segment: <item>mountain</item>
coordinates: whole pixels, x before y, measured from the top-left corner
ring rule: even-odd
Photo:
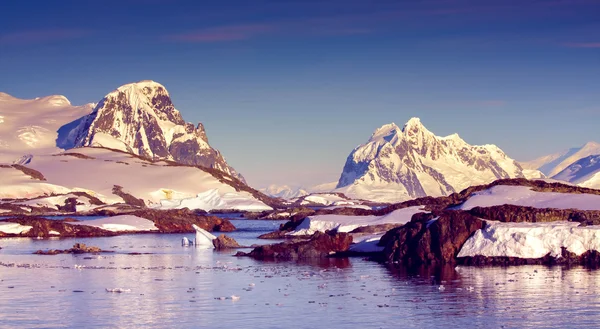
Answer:
[[[61,151],[56,142],[59,137],[59,129],[65,124],[92,112],[94,104],[88,104],[81,106],[73,106],[65,96],[56,95],[31,99],[20,99],[4,93],[0,93],[0,162],[6,163],[21,162],[26,162],[34,155],[51,153]]]
[[[600,189],[600,155],[592,155],[581,159],[573,163],[552,178],[576,184],[583,187]]]
[[[11,204],[0,209],[0,213],[13,209],[24,211],[19,205],[33,206],[56,210],[70,202],[79,212],[99,207],[118,207],[122,203],[161,209],[184,208],[210,210],[244,210],[259,211],[271,209],[280,202],[249,187],[227,163],[221,154],[210,146],[202,125],[195,126],[185,122],[173,105],[166,89],[154,81],[143,81],[122,86],[107,95],[97,104],[74,106],[63,96],[50,96],[28,100],[20,99],[0,92],[0,199]]]
[[[273,184],[269,186],[259,190],[262,192],[273,197],[276,197],[288,200],[304,196],[309,194],[307,191],[301,188],[293,188],[287,185],[277,185]]]
[[[471,146],[455,134],[445,137],[439,137],[428,131],[418,118],[412,118],[401,129],[394,123],[384,125],[376,130],[367,143],[357,147],[350,153],[338,182],[336,190],[350,197],[383,202],[396,202],[426,196],[438,196],[447,195],[473,185],[485,184],[501,178],[522,178],[531,175],[540,177],[540,173],[536,171],[524,172],[523,168],[495,145]]]
[[[205,130],[201,123],[195,126],[191,123],[184,121],[179,111],[175,108],[165,87],[154,81],[147,80],[124,85],[111,92],[102,99],[89,115],[77,120],[77,126],[72,129],[61,143],[64,148],[76,147],[95,146],[105,147],[120,150],[154,160],[169,160],[188,165],[198,165],[219,170],[242,180],[242,176],[229,166],[220,152],[209,145]]]
[[[580,147],[568,149],[554,154],[548,155],[526,162],[522,162],[521,164],[523,168],[532,169],[537,169],[549,177],[555,176],[569,166],[579,160],[592,155],[600,154],[600,143],[591,141]]]

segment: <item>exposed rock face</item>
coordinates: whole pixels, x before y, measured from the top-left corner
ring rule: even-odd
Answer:
[[[118,185],[114,185],[112,191],[112,193],[122,198],[125,202],[127,204],[131,206],[140,207],[144,208],[146,206],[144,201],[141,199],[137,198],[130,194],[123,191],[123,187]]]
[[[529,259],[514,257],[488,257],[484,256],[466,257],[457,258],[457,263],[463,265],[486,266],[492,265],[493,266],[533,265],[583,265],[587,267],[597,268],[600,267],[600,252],[593,250],[587,251],[580,255],[579,256],[562,247],[561,257],[554,257],[549,254],[541,258]]]
[[[226,232],[230,232],[236,229],[234,225],[229,220],[213,216],[209,216],[199,215],[194,212],[187,209],[159,210],[147,209],[142,209],[127,213],[132,215],[148,219],[154,222],[155,226],[163,233],[182,233],[195,232],[192,223],[207,231]]]
[[[17,217],[13,217],[2,220],[0,222],[9,222],[18,223],[22,225],[32,226],[32,229],[25,233],[19,234],[4,234],[0,231],[0,236],[41,237],[45,238],[58,236],[63,237],[88,237],[111,236],[118,235],[114,232],[108,231],[94,227],[82,225],[70,225],[68,220],[53,220],[40,217],[24,216]],[[60,233],[58,234],[60,235],[52,234],[52,231]]]
[[[519,164],[494,145],[474,146],[468,144],[456,134],[445,137],[436,136],[424,127],[418,118],[413,118],[406,123],[402,129],[392,123],[377,129],[367,143],[359,146],[349,155],[336,188],[343,188],[347,195],[369,200],[396,202],[426,196],[439,196],[448,195],[473,185],[484,184],[503,178],[525,178],[524,172]]]
[[[152,221],[160,233],[185,233],[196,232],[192,226],[194,224],[208,231],[225,232],[233,231],[237,228],[226,219],[224,219],[214,216],[205,216],[196,214],[188,209],[165,210],[142,209],[127,212],[127,214],[144,218]],[[16,216],[0,220],[0,222],[7,222],[18,223],[22,225],[32,226],[32,229],[27,232],[19,234],[7,234],[0,232],[0,237],[56,237],[86,237],[113,236],[121,234],[127,234],[140,233],[135,231],[121,232],[115,232],[109,231],[95,227],[83,225],[71,225],[70,222],[78,221],[74,219],[54,220],[41,217],[29,216]],[[144,230],[142,233],[148,233]]]
[[[210,147],[203,124],[194,125],[184,121],[179,111],[175,108],[165,87],[153,81],[141,81],[122,86],[107,95],[97,104],[92,113],[82,118],[78,126],[69,133],[75,147],[86,146],[100,146],[121,150],[155,160],[172,160],[183,164],[200,166],[217,169],[243,181],[243,177],[227,164],[220,152]]]
[[[453,263],[462,246],[473,233],[483,227],[484,221],[464,211],[449,211],[442,213],[436,221],[432,214],[426,215],[416,214],[410,222],[403,226],[387,232],[381,239],[379,244],[385,247],[383,254],[384,261],[392,263],[400,263],[409,265]]]
[[[239,252],[236,256],[247,256],[259,259],[272,259],[287,260],[304,259],[325,258],[336,252],[343,252],[348,250],[352,242],[352,237],[346,233],[336,233],[330,232],[326,233],[316,232],[309,240],[301,241],[284,242],[279,244],[260,246],[248,253]]]
[[[584,225],[596,225],[600,224],[600,211],[585,211],[573,209],[566,209],[536,208],[511,205],[500,205],[502,206],[482,207],[475,207],[467,212],[477,217],[504,222],[531,222],[529,223],[540,222],[567,221],[581,222]]]
[[[236,240],[223,234],[220,234],[216,239],[212,240],[212,242],[216,250],[231,249],[239,248],[241,247],[237,242]]]

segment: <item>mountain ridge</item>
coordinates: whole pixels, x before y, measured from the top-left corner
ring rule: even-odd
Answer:
[[[480,146],[468,144],[457,134],[441,137],[435,135],[424,126],[419,118],[413,117],[401,128],[394,123],[386,124],[375,130],[367,143],[358,146],[349,155],[335,190],[350,196],[375,201],[402,201],[418,197],[447,195],[461,190],[469,186],[490,182],[496,179],[509,178],[522,178],[537,174],[533,172],[525,172],[516,161],[510,158],[497,146],[490,144]]]
[[[204,127],[201,122],[195,125],[184,120],[180,113],[174,106],[166,88],[159,83],[151,80],[142,81],[126,84],[110,92],[99,102],[91,113],[83,118],[67,133],[68,137],[63,145],[72,147],[101,146],[121,150],[155,160],[169,160],[189,165],[199,165],[220,170],[246,182],[244,178],[235,169],[228,165],[225,159],[219,151],[210,146]]]

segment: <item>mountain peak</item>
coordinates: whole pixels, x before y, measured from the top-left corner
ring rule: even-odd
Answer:
[[[590,141],[586,143],[581,147],[581,149],[592,148],[598,148],[600,147],[600,143],[594,141]]]
[[[421,122],[420,118],[416,117],[411,117],[406,123],[404,127],[414,127],[423,126],[423,124]]]
[[[93,113],[83,118],[77,127],[69,133],[72,138],[74,146],[102,146],[121,150],[155,160],[170,160],[189,165],[198,165],[219,170],[243,180],[227,163],[218,150],[212,148],[209,144],[202,124],[194,125],[184,121],[179,111],[175,108],[165,87],[159,83],[149,80],[144,80],[123,85],[106,95],[96,106]]]
[[[379,141],[384,140],[389,142],[391,138],[401,131],[401,130],[396,124],[392,122],[393,123],[386,124],[376,129],[372,135],[370,139],[370,141]]]
[[[48,96],[37,99],[41,102],[44,102],[49,104],[53,106],[64,106],[71,105],[70,101],[65,96],[61,95],[50,95],[52,96]]]
[[[395,124],[387,124],[376,130],[369,142],[355,148],[348,157],[337,186],[344,194],[363,199],[392,202],[397,202],[419,197],[447,195],[462,190],[468,186],[488,183],[501,178],[512,178],[525,176],[522,168],[495,146],[489,145],[480,146],[470,145],[461,139],[457,133],[444,137],[439,137],[424,127],[419,118],[410,118],[401,131]]]
[[[137,94],[142,94],[150,98],[157,94],[163,94],[169,96],[167,89],[161,84],[152,80],[142,80],[140,81],[126,84],[119,87],[109,94],[124,93],[128,95]]]

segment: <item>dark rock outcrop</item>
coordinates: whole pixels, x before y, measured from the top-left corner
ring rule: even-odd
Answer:
[[[38,171],[22,165],[17,164],[13,164],[12,167],[23,172],[24,174],[29,176],[33,179],[42,181],[46,181],[46,179],[43,175],[43,174]]]
[[[93,246],[88,246],[82,243],[75,243],[72,248],[63,250],[52,249],[48,250],[38,250],[33,254],[45,255],[68,254],[74,254],[95,253],[101,253],[114,252],[110,251],[102,250],[101,248]]]
[[[238,244],[236,240],[224,234],[220,234],[217,238],[212,241],[213,244],[216,250],[231,249],[241,248],[242,246]]]
[[[569,221],[580,222],[586,225],[596,225],[600,224],[600,211],[596,211],[569,209],[537,208],[511,205],[505,205],[486,207],[476,207],[469,210],[472,215],[491,220],[495,220],[503,222],[540,222]]]
[[[306,259],[323,258],[328,257],[337,252],[343,252],[348,250],[352,242],[352,237],[346,233],[339,233],[329,232],[325,233],[317,232],[309,240],[299,241],[289,241],[271,245],[260,246],[248,253],[238,252],[237,256],[248,256],[253,258],[262,259],[292,260],[299,259]]]
[[[148,219],[154,223],[160,233],[191,233],[196,231],[192,226],[192,223],[208,231],[225,232],[235,231],[235,227],[231,222],[225,219],[214,216],[205,216],[196,214],[188,209],[166,210],[141,209],[128,212],[128,214]],[[110,236],[122,234],[147,233],[146,231],[138,232],[133,231],[121,232],[115,232],[109,231],[95,227],[83,225],[71,225],[70,223],[79,221],[74,219],[54,220],[41,217],[31,216],[16,216],[0,220],[0,222],[7,222],[18,223],[22,225],[32,226],[32,229],[27,232],[19,234],[8,234],[0,232],[0,237],[73,237],[87,237]],[[51,234],[52,231],[59,233]]]
[[[462,246],[474,232],[484,227],[484,221],[464,211],[446,211],[439,215],[438,220],[428,219],[424,216],[414,217],[412,221],[403,226],[387,232],[381,239],[379,245],[384,246],[383,261],[393,263],[400,263],[409,265],[453,263]]]
[[[112,193],[122,198],[126,204],[133,206],[140,207],[146,207],[145,202],[141,199],[139,199],[130,194],[123,191],[123,187],[118,185],[114,185],[112,191]]]
[[[563,247],[561,251],[561,257],[554,257],[549,254],[541,258],[529,259],[514,257],[488,257],[484,256],[462,257],[457,259],[457,263],[462,265],[481,266],[502,266],[525,265],[565,265],[569,266],[578,265],[582,265],[587,267],[596,268],[600,267],[600,252],[593,250],[587,251],[580,255],[579,256],[569,251]]]
[[[0,220],[0,222],[10,222],[33,227],[27,232],[19,234],[8,234],[0,232],[0,236],[13,237],[37,237],[44,238],[60,236],[61,237],[88,237],[111,236],[117,235],[116,233],[95,227],[80,225],[71,225],[68,223],[76,220],[53,220],[40,217],[30,216],[18,216]],[[60,235],[51,234],[50,231],[58,232]]]
[[[236,229],[234,225],[229,220],[215,216],[208,216],[200,215],[186,208],[182,209],[163,210],[147,209],[141,209],[127,213],[153,221],[159,232],[166,233],[188,233],[195,232],[192,223],[207,231],[224,232],[230,232]]]

